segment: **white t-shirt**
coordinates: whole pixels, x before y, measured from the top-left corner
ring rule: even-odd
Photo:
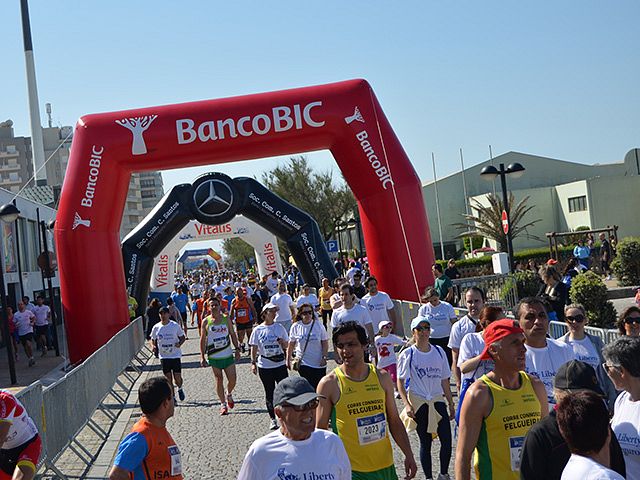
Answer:
[[[457,366],[460,367],[462,363],[470,359],[479,355],[483,350],[485,346],[484,339],[481,332],[474,332],[466,335],[462,340],[458,356]],[[474,376],[474,371],[467,372],[462,374],[462,380],[468,378],[472,378],[475,380],[481,377],[481,376],[494,370],[495,365],[493,360],[481,360],[479,363]]]
[[[473,320],[469,315],[465,315],[452,325],[449,338],[448,347],[454,349],[460,349],[461,344],[462,340],[467,334],[476,332],[476,327],[477,321]]]
[[[160,359],[168,359],[181,358],[182,354],[180,348],[176,346],[179,342],[179,338],[186,336],[180,325],[174,321],[170,320],[165,326],[160,322],[156,323],[152,328],[151,335],[151,339],[157,341],[158,349],[158,354]]]
[[[321,342],[329,339],[328,334],[321,321],[317,320],[306,325],[300,321],[295,322],[291,327],[289,335],[291,341],[296,341],[295,351],[296,353],[296,358],[302,357],[302,364],[314,368],[323,368],[321,365],[323,355]],[[307,336],[313,324],[313,329],[310,334],[307,347],[303,356],[302,352],[307,342]]]
[[[238,480],[278,480],[301,479],[351,480],[351,465],[342,441],[337,435],[326,430],[316,429],[307,440],[295,441],[287,438],[278,430],[271,433],[254,441],[246,454],[238,476]]]
[[[42,306],[35,305],[32,311],[36,317],[35,324],[37,326],[46,326],[49,324],[48,317],[50,310],[49,306],[45,305],[40,305]]]
[[[352,321],[356,322],[366,329],[366,324],[372,324],[372,320],[367,309],[358,304],[354,304],[351,309],[347,309],[343,306],[333,311],[331,321],[332,328],[336,328],[340,325],[347,322]]]
[[[384,292],[378,291],[376,295],[367,294],[361,299],[360,304],[366,308],[367,308],[375,326],[381,321],[385,321],[390,319],[389,317],[388,310],[393,310],[394,305],[389,295]]]
[[[311,293],[311,294],[304,296],[306,295],[301,295],[297,298],[296,303],[296,307],[299,307],[298,308],[303,304],[309,304],[313,306],[315,308],[319,306],[319,302],[318,298],[315,294]]]
[[[572,347],[576,360],[584,362],[590,365],[595,369],[597,369],[600,363],[600,357],[597,350],[590,339],[585,336],[585,338],[581,340],[575,340],[567,339],[567,343]]]
[[[611,423],[611,427],[619,442],[624,456],[626,468],[627,479],[632,480],[640,480],[640,401],[632,402],[628,392],[624,391],[617,397],[614,408],[614,413]]]
[[[190,292],[192,296],[199,296],[203,293],[203,288],[202,284],[198,283],[193,283],[190,287]]]
[[[286,364],[284,357],[281,361],[275,362],[264,357],[273,357],[279,355],[284,355],[284,351],[281,346],[278,340],[283,340],[288,343],[289,337],[284,327],[276,322],[270,325],[261,324],[254,328],[249,340],[249,345],[256,345],[258,351],[257,366],[261,368],[275,368]]]
[[[23,312],[17,311],[14,313],[14,317],[13,321],[17,328],[18,335],[21,336],[26,335],[33,332],[33,328],[32,324],[35,320],[35,315],[29,310],[25,309]]]
[[[572,454],[562,473],[561,480],[625,480],[622,476],[616,472],[598,463],[590,458],[581,456],[576,454]],[[633,478],[628,476],[626,478]]]
[[[278,280],[273,278],[274,277],[269,277],[265,283],[265,284],[268,289],[270,294],[273,295],[277,293],[278,289]]]
[[[429,352],[422,352],[414,346],[407,349],[400,354],[398,361],[398,370],[397,374],[398,378],[406,379],[410,377],[410,383],[409,388],[411,392],[427,400],[430,400],[437,396],[443,395],[442,380],[450,378],[451,374],[446,355],[440,346],[431,345]]]
[[[547,394],[550,410],[555,403],[553,395],[553,381],[559,367],[565,363],[576,358],[572,349],[568,344],[547,338],[547,346],[542,348],[537,348],[531,347],[525,344],[526,350],[526,365],[525,372],[538,378],[544,383]]]
[[[390,334],[386,336],[379,335],[375,337],[375,345],[378,355],[377,368],[383,368],[396,363],[397,359],[394,347],[396,345],[402,345],[405,343],[403,339],[398,336],[393,334]]]
[[[276,314],[275,321],[278,322],[284,322],[292,320],[292,315],[291,311],[290,306],[294,305],[293,301],[290,295],[286,293],[277,293],[271,297],[270,302],[278,306],[280,308]]]
[[[430,338],[445,338],[449,336],[451,331],[452,326],[451,322],[456,320],[457,317],[453,308],[448,302],[441,301],[438,305],[434,307],[429,303],[421,305],[417,315],[424,316],[428,313],[433,316],[433,320],[431,323],[431,333]]]
[[[361,270],[355,267],[351,267],[346,273],[346,277],[351,285],[354,285],[354,275]]]
[[[225,285],[221,285],[223,284],[219,285],[214,285],[213,290],[214,288],[215,293],[222,293],[224,296]]]

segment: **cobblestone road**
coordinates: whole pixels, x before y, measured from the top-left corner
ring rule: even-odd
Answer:
[[[214,392],[214,378],[210,368],[200,368],[199,363],[198,341],[195,337],[195,331],[189,330],[190,338],[184,346],[182,363],[185,382],[184,387],[187,398],[176,409],[176,415],[168,422],[168,428],[180,448],[182,453],[186,479],[207,480],[235,479],[245,454],[253,441],[269,432],[269,418],[266,411],[262,386],[258,378],[250,373],[249,359],[244,354],[238,366],[238,385],[234,393],[236,405],[228,416],[220,417],[219,412],[219,403]],[[403,457],[396,447],[395,456],[399,477],[403,478]],[[439,444],[436,439],[432,448],[432,456],[434,463],[434,470],[437,475]],[[415,458],[419,462],[419,445],[416,433],[410,435]],[[418,479],[426,479],[419,465]],[[453,458],[450,473],[453,479]],[[335,367],[334,363],[330,362],[329,368]]]

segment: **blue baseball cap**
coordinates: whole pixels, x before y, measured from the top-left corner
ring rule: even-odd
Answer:
[[[411,330],[415,329],[417,327],[422,323],[426,323],[430,326],[433,319],[433,317],[430,313],[425,315],[420,315],[414,318],[411,322]]]

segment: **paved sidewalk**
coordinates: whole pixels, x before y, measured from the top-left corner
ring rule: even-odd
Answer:
[[[246,451],[254,440],[270,432],[269,427],[269,419],[264,402],[264,392],[259,379],[250,372],[248,357],[244,354],[237,369],[238,383],[234,395],[236,405],[227,417],[219,416],[219,402],[215,397],[213,373],[210,368],[199,367],[199,341],[195,337],[195,331],[189,331],[190,338],[183,347],[183,375],[185,380],[184,389],[187,396],[186,401],[180,402],[175,415],[168,423],[168,428],[181,450],[185,472],[185,479],[206,480],[230,480],[236,478]],[[404,476],[403,457],[396,447],[395,455],[399,478]],[[417,434],[410,434],[415,459],[419,464],[419,446]],[[437,474],[439,443],[436,439],[432,448],[432,456],[434,464],[434,473]],[[127,434],[131,426],[139,417],[137,408],[123,434]],[[112,460],[115,452],[103,452],[103,455]],[[425,479],[420,466],[416,479]],[[449,472],[453,477],[453,456]],[[157,359],[152,359],[151,366],[159,363]],[[330,368],[335,367],[335,363],[330,362]],[[151,375],[160,374],[156,369]]]

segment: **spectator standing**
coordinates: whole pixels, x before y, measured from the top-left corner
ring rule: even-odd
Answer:
[[[613,411],[614,403],[617,397],[617,393],[612,383],[603,368],[604,360],[602,353],[604,342],[598,337],[585,332],[585,328],[588,323],[588,319],[585,308],[580,304],[573,304],[565,307],[565,319],[569,332],[557,340],[569,344],[573,350],[576,359],[589,364],[595,371],[598,382],[609,407],[609,411]]]
[[[434,287],[437,292],[440,299],[446,302],[450,303],[454,301],[454,295],[453,284],[450,278],[443,273],[442,266],[436,263],[432,265],[432,272],[435,278]]]
[[[569,447],[560,432],[558,425],[556,409],[552,409],[549,415],[533,426],[526,436],[522,451],[520,471],[522,480],[560,480],[563,471],[571,455]],[[558,404],[566,397],[576,392],[591,391],[598,395],[604,395],[595,377],[596,371],[587,363],[575,360],[561,366],[554,380],[554,398]],[[624,477],[626,472],[623,454],[615,435],[612,434],[610,449],[609,466]]]
[[[444,275],[448,277],[449,279],[453,280],[457,279],[461,277],[461,275],[459,271],[456,266],[456,262],[454,258],[450,258],[447,263],[447,268],[443,271]]]
[[[548,313],[550,320],[564,321],[564,307],[570,303],[567,286],[562,281],[562,277],[554,265],[545,264],[540,268],[539,275],[543,283],[540,288],[537,295],[550,305],[551,309]]]
[[[351,466],[343,444],[339,437],[331,432],[316,428],[316,411],[319,396],[307,380],[300,377],[288,377],[277,384],[274,393],[274,408],[281,425],[279,429],[253,442],[246,454],[237,480],[290,479],[317,479],[352,480]]]
[[[477,480],[500,479],[519,479],[519,454],[526,434],[533,425],[548,414],[548,406],[544,387],[539,380],[523,372],[525,365],[525,356],[524,333],[516,321],[504,319],[491,323],[485,331],[485,346],[480,359],[493,359],[495,366],[494,370],[484,375],[469,388],[462,407],[455,463],[455,480],[469,480],[472,455],[475,448],[475,467]]]
[[[636,306],[630,306],[622,312],[617,323],[619,333],[623,336],[636,337],[640,336],[640,307]]]
[[[561,479],[566,480],[580,479],[589,480],[624,480],[625,477],[608,468],[609,462],[610,430],[608,412],[599,395],[590,391],[582,391],[566,396],[558,403],[557,420],[559,429],[571,452],[571,456],[563,471]]]
[[[625,460],[626,470],[626,478],[630,480],[640,480],[640,338],[625,336],[619,338],[614,342],[606,345],[602,351],[606,362],[604,367],[617,390],[622,391],[616,400],[611,426],[622,448]]]
[[[420,307],[418,311],[418,316],[426,316],[430,315],[434,318],[431,323],[431,328],[430,343],[442,347],[446,353],[450,366],[452,362],[452,352],[448,345],[449,343],[452,326],[457,320],[454,308],[447,302],[441,301],[436,287],[429,287],[424,291],[423,301],[427,302]]]
[[[579,239],[577,244],[574,248],[573,255],[581,265],[583,265],[586,269],[590,269],[590,261],[591,249],[585,245],[585,241],[583,239]]]
[[[182,480],[182,461],[179,449],[166,427],[167,420],[174,415],[174,409],[173,392],[166,378],[162,377],[152,377],[144,382],[140,387],[138,393],[138,399],[143,415],[141,419],[133,426],[131,433],[127,435],[119,445],[114,464],[109,475],[109,480],[141,480],[149,478],[160,478],[174,480]]]
[[[152,327],[160,321],[160,312],[161,304],[159,298],[153,298],[149,303],[145,313],[146,313],[147,324],[146,325],[146,337],[148,341],[152,338],[150,336]]]
[[[420,442],[420,461],[426,478],[432,478],[431,448],[433,439],[433,433],[437,433],[440,443],[440,472],[437,480],[449,480],[448,470],[452,451],[452,440],[450,421],[454,417],[455,409],[449,383],[450,375],[450,367],[442,347],[428,343],[431,330],[430,317],[418,317],[412,320],[411,327],[414,344],[403,352],[399,358],[397,387],[405,407],[401,415],[408,430],[416,429]],[[405,389],[405,382],[409,385]],[[449,408],[448,412],[445,398]]]
[[[516,315],[525,334],[526,362],[525,371],[529,374],[540,379],[544,385],[547,392],[547,398],[550,406],[556,405],[553,395],[553,380],[560,366],[567,362],[575,359],[575,355],[571,347],[567,344],[547,337],[549,322],[547,311],[543,301],[536,297],[526,297],[519,302],[516,311]]]
[[[462,383],[460,369],[458,365],[458,358],[462,341],[467,334],[478,332],[481,328],[478,323],[480,313],[484,307],[485,297],[484,291],[480,288],[475,286],[468,289],[465,293],[465,303],[468,313],[452,325],[448,343],[447,346],[451,349],[452,355],[452,367],[457,387],[459,393]]]
[[[610,269],[609,265],[612,258],[611,246],[604,232],[601,232],[599,235],[600,243],[601,241],[599,253],[602,273],[606,278],[606,280],[611,280]]]

